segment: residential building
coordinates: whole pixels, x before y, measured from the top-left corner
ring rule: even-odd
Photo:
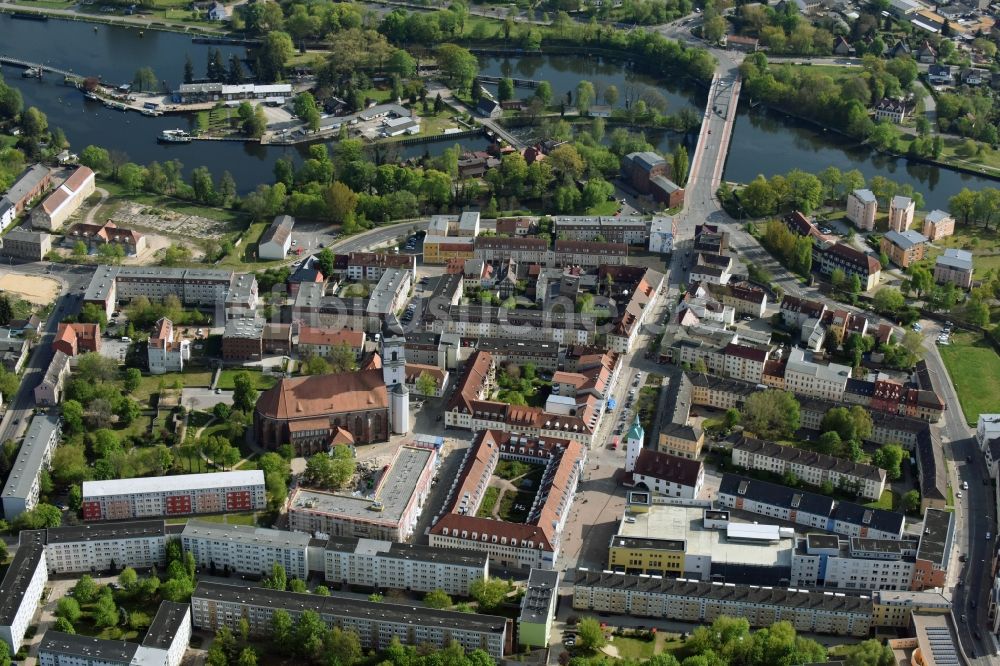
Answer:
[[[166,318],[161,318],[155,323],[150,335],[147,346],[147,357],[149,372],[153,374],[164,374],[168,372],[182,372],[186,362],[190,360],[191,352],[191,341],[181,338],[179,334],[175,333],[173,322]]]
[[[253,318],[257,316],[257,308],[259,301],[258,286],[255,276],[251,274],[236,274],[229,288],[224,295],[224,319],[228,321],[235,318]]]
[[[928,80],[933,85],[951,85],[954,81],[954,75],[951,65],[931,64],[928,69]]]
[[[82,482],[82,512],[84,520],[115,520],[167,516],[176,516],[262,510],[265,506],[264,474],[259,470],[165,476],[161,477]]]
[[[6,257],[34,262],[43,260],[52,249],[52,236],[45,232],[33,232],[19,227],[8,231],[1,240],[0,253]]]
[[[262,260],[283,260],[291,249],[292,236],[295,220],[292,216],[283,214],[277,216],[262,234],[258,242],[258,258]]]
[[[60,322],[52,344],[54,350],[59,350],[71,357],[83,352],[99,352],[101,340],[100,324],[90,323],[70,323]]]
[[[29,345],[29,339],[22,334],[16,334],[9,328],[0,328],[0,364],[7,372],[19,373],[22,369],[28,357]]]
[[[902,196],[894,196],[890,204],[888,223],[888,230],[893,231],[902,232],[908,230],[912,224],[915,210],[915,202],[910,198]]]
[[[243,363],[242,362],[260,361],[263,357],[263,334],[265,326],[265,320],[261,318],[235,318],[227,320],[222,339],[222,358],[226,361]]]
[[[579,266],[593,268],[605,266],[622,266],[628,263],[628,246],[623,243],[559,240],[557,239],[554,244],[551,263],[557,267],[566,266]]]
[[[428,234],[423,241],[423,260],[425,264],[438,265],[446,264],[450,259],[471,259],[475,257],[475,247],[476,239],[471,237],[458,237]]]
[[[901,124],[907,116],[909,110],[905,101],[887,98],[883,98],[874,106],[874,114],[876,122],[882,120],[888,120],[896,124]]]
[[[936,62],[937,56],[937,50],[932,46],[928,40],[923,40],[917,51],[917,58],[919,62],[927,64],[932,64]]]
[[[962,289],[970,289],[972,285],[974,270],[972,252],[948,247],[935,261],[934,278],[937,283],[951,283]]]
[[[935,617],[946,618],[952,611],[952,602],[939,591],[877,591],[872,593],[875,615],[875,626],[912,628],[915,623],[923,624],[927,620]],[[926,649],[928,640],[923,642]],[[941,635],[934,638],[940,639]]]
[[[561,576],[559,571],[534,568],[529,573],[526,590],[521,602],[521,610],[518,620],[518,628],[519,644],[531,648],[547,648],[559,598],[559,587]]]
[[[184,551],[192,554],[198,567],[213,571],[264,576],[269,575],[274,564],[280,564],[291,578],[306,580],[310,572],[308,556],[311,537],[303,533],[249,526],[224,524],[190,519],[185,525],[180,537]]]
[[[737,509],[847,536],[897,540],[902,537],[905,524],[904,516],[900,513],[878,509],[871,509],[846,501],[836,502],[828,497],[775,484],[727,473],[723,477],[717,496],[717,504],[724,507]]]
[[[40,477],[42,472],[50,468],[52,455],[58,445],[61,433],[60,419],[57,415],[42,412],[33,416],[10,471],[2,492],[3,517],[8,521],[12,521],[22,513],[32,510],[37,505],[40,495]]]
[[[885,470],[872,466],[789,446],[783,446],[778,444],[744,436],[732,446],[732,461],[734,465],[747,469],[768,471],[778,475],[792,474],[801,481],[817,488],[829,482],[835,488],[846,488],[867,499],[878,500],[885,489],[887,478]]]
[[[650,151],[630,153],[623,158],[621,170],[626,181],[635,189],[643,194],[651,194],[653,190],[651,182],[654,177],[659,176],[667,179],[670,175],[670,167],[667,161],[658,154]]]
[[[379,279],[369,296],[367,312],[370,316],[383,319],[400,311],[409,297],[412,284],[412,276],[410,271],[405,269],[387,268]]]
[[[58,404],[62,401],[63,390],[67,379],[71,375],[70,358],[64,352],[56,350],[44,375],[39,383],[34,389],[34,400],[36,405],[42,407],[49,407]]]
[[[674,240],[677,236],[677,220],[673,217],[659,215],[655,215],[650,223],[649,234],[648,252],[667,254],[672,253]]]
[[[814,397],[826,400],[837,401],[841,400],[846,387],[847,381],[851,376],[851,368],[837,363],[822,364],[806,359],[804,350],[793,346],[789,353],[784,375],[785,389],[800,395]]]
[[[573,577],[573,608],[579,612],[599,612],[707,624],[720,615],[745,618],[751,626],[766,627],[777,621],[788,620],[798,631],[867,637],[872,626],[873,608],[872,599],[862,596],[837,596],[816,592],[750,585],[721,584],[660,577],[648,577],[606,572],[593,572],[580,567]]]
[[[62,184],[55,188],[51,194],[37,207],[32,212],[31,219],[33,227],[43,229],[47,231],[56,231],[60,229],[68,217],[74,213],[95,190],[95,174],[91,169],[85,166],[79,166],[74,171]]]
[[[96,268],[94,275],[83,296],[83,303],[92,303],[102,308],[109,317],[119,302],[127,302],[142,295],[153,301],[161,301],[168,295],[175,295],[185,306],[215,306],[220,310],[226,309],[229,293],[234,290],[238,291],[240,309],[256,307],[256,281],[252,276],[236,275],[232,270],[103,265]]]
[[[561,547],[561,538],[586,460],[586,449],[576,440],[521,436],[495,430],[484,430],[478,434],[464,461],[443,508],[441,517],[430,527],[430,546],[440,548],[459,548],[483,551],[500,567],[522,567],[553,569]],[[545,466],[545,472],[537,492],[538,500],[533,504],[525,521],[520,523],[478,517],[477,513],[494,470],[501,459],[508,459]]]
[[[708,286],[709,291],[724,305],[732,307],[736,316],[748,316],[756,318],[764,318],[766,311],[768,298],[765,290],[748,282],[730,282],[726,285]]]
[[[250,83],[232,84],[225,84],[217,82],[181,84],[173,95],[183,104],[251,99],[288,98],[293,96],[291,84],[254,84]],[[372,107],[366,111],[369,115],[381,107]],[[383,108],[389,105],[379,105]]]
[[[780,312],[783,322],[786,326],[798,331],[808,320],[813,319],[818,321],[822,319],[827,309],[826,304],[820,301],[814,301],[786,295],[781,299]]]
[[[118,227],[114,222],[109,220],[100,224],[77,223],[66,234],[63,241],[65,245],[73,246],[80,242],[84,243],[89,253],[95,251],[102,245],[116,245],[121,247],[126,256],[136,256],[146,251],[147,241],[145,235],[133,230]]]
[[[29,204],[47,190],[51,183],[51,173],[48,168],[40,164],[34,164],[23,171],[7,191],[3,198],[13,205],[13,216],[17,215],[27,208]]]
[[[362,282],[377,283],[387,269],[401,269],[409,271],[411,275],[411,281],[415,279],[416,271],[416,255],[368,252],[351,252],[344,260],[345,277],[352,282]],[[344,255],[338,255],[339,262]]]
[[[313,610],[328,627],[336,627],[356,633],[364,650],[384,650],[394,638],[407,645],[427,645],[441,649],[456,641],[464,650],[482,649],[499,663],[508,649],[508,619],[501,617],[464,613],[342,597],[326,597],[305,593],[298,593],[199,581],[191,600],[193,627],[213,633],[224,626],[237,633],[241,617],[249,619],[251,636],[266,637],[271,636],[273,613],[279,609],[287,610],[294,622],[304,610]]]
[[[438,588],[453,596],[469,596],[472,583],[488,578],[489,556],[478,550],[451,548],[434,548],[429,546],[363,538],[331,537],[324,547],[323,573],[326,581],[347,586],[360,586],[381,589],[400,589],[415,592],[429,592]]]
[[[689,499],[694,499],[699,496],[704,482],[704,467],[701,460],[668,454],[643,447],[644,433],[637,420],[626,435],[626,457],[625,472],[632,476],[623,483],[661,495]]]
[[[879,283],[881,272],[881,264],[876,256],[858,250],[847,244],[836,242],[828,245],[824,242],[814,246],[814,257],[818,254],[820,272],[828,276],[838,269],[844,272],[845,276],[849,279],[856,275],[860,280],[862,291],[868,291]]]
[[[874,230],[878,206],[877,199],[872,191],[867,189],[858,189],[848,194],[846,215],[847,219],[853,222],[858,228],[870,231]]]
[[[404,542],[412,535],[430,490],[439,463],[437,448],[415,442],[399,447],[388,468],[380,476],[375,488],[366,496],[326,492],[299,487],[292,492],[287,505],[290,529],[341,537],[355,537]]]
[[[291,333],[292,329],[291,325],[286,323],[267,323],[264,327],[262,338],[263,350],[265,354],[282,355],[290,355],[292,350],[292,337]]]
[[[337,330],[307,326],[302,325],[299,330],[297,349],[301,356],[313,355],[318,356],[329,356],[336,350],[345,346],[352,351],[356,359],[360,359],[365,346],[366,334],[362,331],[355,331],[347,329]]]
[[[651,223],[646,220],[606,216],[556,216],[552,218],[553,230],[553,235],[569,240],[620,243],[628,245],[646,245],[649,240]]]
[[[369,315],[367,308],[367,300],[362,298],[340,298],[326,295],[326,285],[321,282],[300,284],[290,314],[291,320],[302,326],[322,327],[336,330],[345,329],[374,333],[380,331],[384,323],[378,317]]]
[[[890,230],[882,238],[880,242],[880,248],[889,258],[895,264],[903,268],[907,268],[912,264],[923,259],[928,239],[923,235],[913,230],[908,229],[902,232]]]
[[[489,264],[494,264],[498,265],[509,260],[521,263],[528,263],[549,264],[549,242],[544,238],[529,236],[503,237],[499,236],[484,236],[475,239],[475,255],[477,259]]]
[[[46,563],[51,574],[85,573],[97,573],[129,567],[140,569],[165,566],[168,535],[165,521],[161,519],[89,523],[81,525],[45,529],[45,541]]]
[[[944,211],[936,209],[927,214],[924,219],[922,233],[931,241],[937,240],[954,234],[955,221],[953,217]]]
[[[688,425],[684,423],[671,422],[671,423],[661,426],[659,435],[658,450],[663,453],[692,460],[699,460],[705,437],[701,428],[696,425]]]
[[[160,605],[141,644],[61,632],[51,629],[46,632],[38,648],[38,663],[42,666],[179,666],[190,641],[191,633],[191,611],[187,604],[164,601]]]
[[[434,365],[429,365],[413,363],[407,363],[405,366],[406,378],[406,387],[410,392],[429,397],[442,397],[447,389],[448,385],[449,374],[447,370],[443,370]],[[420,380],[424,376],[430,376],[434,381],[434,388],[432,394],[425,393]]]
[[[45,532],[40,530],[24,530],[19,535],[18,546],[0,583],[0,639],[7,643],[10,655],[14,655],[21,649],[27,629],[32,622],[48,580],[45,546]]]
[[[281,379],[276,386],[261,393],[254,410],[254,432],[258,444],[271,449],[288,442],[301,454],[306,455],[319,451],[327,451],[334,438],[345,437],[346,443],[359,444],[387,441],[389,436],[389,398],[381,369],[362,369],[358,371]]]

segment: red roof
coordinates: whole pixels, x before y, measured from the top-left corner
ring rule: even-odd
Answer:
[[[737,357],[763,363],[767,360],[767,351],[761,348],[751,347],[734,343],[729,343],[724,350],[724,355]]]

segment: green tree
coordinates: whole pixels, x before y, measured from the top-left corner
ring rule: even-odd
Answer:
[[[586,617],[581,619],[577,626],[577,632],[580,646],[585,650],[592,652],[600,649],[606,645],[607,641],[604,632],[598,620],[592,617]]]
[[[510,100],[514,98],[514,84],[512,79],[506,77],[501,79],[498,88],[498,93],[497,98],[501,102]]]
[[[841,445],[841,439],[837,431],[831,430],[820,435],[816,442],[816,450],[820,453],[828,455],[834,455],[839,449]]]
[[[52,626],[53,630],[73,635],[77,633],[74,626],[68,619],[62,617],[58,617]],[[2,649],[0,649],[0,666],[9,666],[10,662],[9,657],[6,661],[3,659],[7,647],[5,642]]]
[[[271,626],[271,632],[274,643],[281,652],[286,655],[291,654],[295,642],[294,629],[294,623],[289,613],[283,609],[276,609],[272,615]]]
[[[921,499],[919,491],[914,489],[907,492],[901,497],[901,504],[904,511],[911,513],[915,512],[921,507]]]
[[[672,155],[672,173],[675,183],[681,187],[685,186],[687,181],[689,168],[689,161],[687,149],[684,145],[678,145]]]
[[[154,71],[149,67],[143,67],[136,71],[133,80],[132,87],[142,92],[153,92],[159,89],[159,85],[158,80]]]
[[[119,575],[119,583],[126,592],[134,592],[138,582],[138,576],[135,570],[131,567],[126,567]]]
[[[543,105],[547,107],[551,103],[553,95],[551,84],[547,81],[540,81],[535,91],[534,96],[541,101]]]
[[[234,377],[233,381],[234,385],[233,402],[235,409],[249,413],[253,410],[257,399],[257,391],[254,385],[253,377],[247,372],[239,372]]]
[[[123,387],[124,392],[128,394],[134,393],[139,387],[142,377],[141,372],[136,368],[128,368],[125,372]]]
[[[897,444],[886,444],[879,448],[872,457],[872,461],[875,466],[886,470],[888,477],[892,480],[898,480],[902,475],[901,464],[905,457],[905,453],[901,446]]]
[[[883,644],[879,639],[870,639],[865,641],[845,647],[840,656],[844,662],[845,666],[895,666],[896,662],[892,650],[887,644]]]
[[[429,592],[425,595],[423,600],[425,605],[431,608],[440,609],[447,608],[453,605],[453,602],[450,596],[441,589],[436,589]]]
[[[873,303],[874,309],[878,312],[886,314],[895,314],[905,306],[905,298],[899,290],[893,287],[885,287],[878,291],[873,298]]]
[[[754,393],[745,401],[743,411],[743,422],[746,429],[760,437],[771,439],[785,439],[799,429],[800,417],[799,403],[791,392],[776,390],[768,390]]]
[[[435,53],[437,60],[442,72],[449,82],[461,89],[467,89],[478,74],[479,68],[478,59],[465,48],[452,44],[442,44],[436,48]]]
[[[491,578],[487,579],[476,579],[470,586],[470,594],[478,603],[480,610],[484,610],[488,611],[496,608],[502,603],[510,589],[510,585],[508,581],[497,578]]]
[[[119,619],[119,615],[118,608],[114,601],[113,597],[109,594],[102,593],[98,597],[91,614],[95,627],[102,628],[117,626]]]
[[[77,582],[72,589],[73,598],[77,600],[80,604],[90,604],[96,599],[100,589],[98,585],[90,575],[84,574]]]
[[[71,623],[75,623],[82,615],[82,611],[79,602],[73,597],[63,597],[57,604],[56,617],[64,618]]]
[[[256,652],[253,648],[248,646],[242,649],[236,663],[237,666],[257,666],[258,661]]]
[[[586,115],[593,104],[595,100],[595,92],[594,85],[590,81],[582,80],[577,84],[576,91],[576,108],[581,115]]]
[[[427,372],[422,372],[418,378],[416,383],[417,391],[419,394],[427,396],[432,396],[436,395],[438,384],[437,380],[434,376]]]

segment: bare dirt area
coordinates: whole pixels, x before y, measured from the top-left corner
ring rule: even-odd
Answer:
[[[132,228],[146,232],[158,232],[182,238],[208,239],[221,240],[227,230],[227,223],[195,215],[190,215],[133,203],[120,207],[111,219],[119,227]]]
[[[51,278],[13,273],[0,274],[0,291],[16,294],[23,299],[37,305],[46,305],[55,301],[61,290],[59,282]]]

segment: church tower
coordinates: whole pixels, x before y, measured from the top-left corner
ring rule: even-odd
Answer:
[[[640,423],[638,415],[636,415],[635,421],[627,433],[625,444],[626,452],[625,471],[630,473],[634,471],[640,453],[643,448],[645,435],[644,430]]]
[[[383,338],[381,354],[382,358],[383,378],[389,395],[390,409],[390,421],[392,433],[398,435],[407,433],[410,428],[409,390],[406,386],[405,361],[405,339],[401,337]]]

